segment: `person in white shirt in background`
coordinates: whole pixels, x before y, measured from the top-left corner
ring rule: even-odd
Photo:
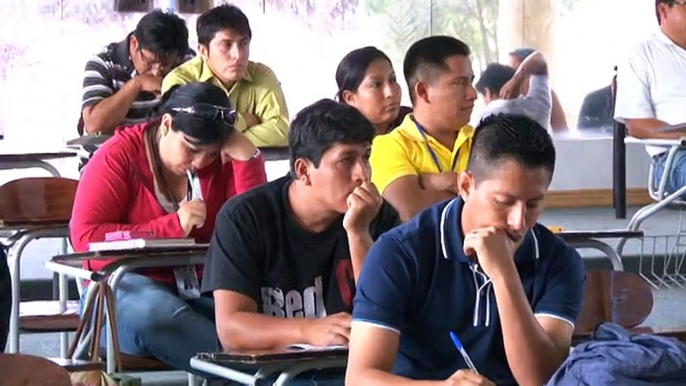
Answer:
[[[615,119],[626,124],[629,135],[640,139],[678,139],[686,135],[686,130],[679,132],[663,133],[656,130],[662,127],[686,123],[686,1],[670,0],[656,0],[655,7],[660,30],[636,47],[630,52],[626,61],[618,66],[617,91],[615,106]],[[667,183],[667,192],[672,193],[686,185],[686,150],[680,150],[676,153],[672,170]],[[667,147],[647,146],[647,151],[656,165],[654,176],[656,184],[662,177],[667,156]]]
[[[494,114],[502,113],[509,114],[524,115],[536,121],[550,132],[551,128],[550,122],[551,118],[552,103],[547,64],[541,53],[535,52],[527,57],[521,64],[516,71],[510,67],[495,63],[489,65],[481,75],[476,85],[477,91],[482,95],[487,106],[482,114],[481,119]],[[530,84],[526,95],[518,94],[523,82],[529,79]]]

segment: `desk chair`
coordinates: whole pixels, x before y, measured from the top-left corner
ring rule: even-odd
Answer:
[[[648,187],[649,195],[655,202],[639,209],[631,219],[627,227],[627,231],[637,231],[640,227],[642,222],[665,208],[675,206],[683,209],[686,205],[683,197],[686,193],[686,186],[669,195],[666,191],[666,187],[673,168],[673,162],[677,151],[686,148],[686,140],[643,139],[639,139],[629,136],[625,124],[615,121],[613,143],[613,193],[616,218],[626,218],[626,143],[634,143],[646,146],[658,146],[668,148],[664,171],[659,181],[655,183],[655,172],[656,162],[652,159],[650,165]],[[665,271],[664,275],[685,282],[686,278],[678,272],[684,260],[682,255],[676,263],[674,273],[670,274]],[[617,81],[617,67],[615,66],[615,74],[612,81],[613,101],[613,112],[618,88]],[[619,241],[616,251],[621,256],[628,238],[623,238]],[[676,235],[678,244],[682,231],[682,219],[680,218]],[[655,276],[660,283],[665,281]]]
[[[596,327],[600,324],[606,322],[615,323],[635,333],[653,333],[659,335],[674,337],[680,340],[686,340],[686,327],[674,330],[654,330],[651,326],[638,327],[645,321],[652,311],[654,303],[652,291],[648,283],[641,276],[629,272],[605,270],[590,270],[586,272],[587,276],[582,308],[576,322],[573,338],[573,346],[591,338]]]
[[[39,238],[68,238],[68,225],[71,214],[78,181],[57,177],[48,178],[25,178],[12,181],[0,186],[0,229],[13,231],[13,235],[9,237],[8,264],[10,269],[12,288],[12,311],[8,341],[9,353],[19,353],[19,332],[64,332],[62,339],[63,353],[66,352],[67,331],[74,331],[78,324],[78,301],[66,302],[66,308],[62,308],[60,301],[20,302],[20,262],[24,249],[30,242]],[[66,287],[66,281],[61,276],[60,283]]]

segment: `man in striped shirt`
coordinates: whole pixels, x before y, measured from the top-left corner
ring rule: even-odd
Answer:
[[[162,80],[165,75],[192,55],[188,45],[188,30],[184,20],[176,15],[157,10],[144,16],[139,22],[135,30],[122,41],[110,44],[87,62],[84,75],[82,105],[82,114],[78,126],[79,134],[88,133],[112,134],[117,126],[139,123],[149,118],[150,112],[158,103]]]

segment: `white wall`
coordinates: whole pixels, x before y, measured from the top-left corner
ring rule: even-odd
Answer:
[[[554,139],[557,152],[556,168],[550,190],[554,191],[567,190],[602,189],[611,189],[613,179],[612,138],[604,138],[582,139],[558,138]],[[626,155],[627,174],[626,179],[627,188],[647,188],[650,159],[643,146],[636,144],[627,144]]]

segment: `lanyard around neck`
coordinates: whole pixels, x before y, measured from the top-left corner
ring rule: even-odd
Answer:
[[[428,139],[422,126],[412,117],[412,119],[416,126],[418,131],[422,137],[424,141],[426,147],[431,156],[435,163],[440,173],[444,172],[443,171],[442,167],[437,155],[434,150],[429,144]],[[451,165],[450,172],[454,172],[459,158],[459,149],[452,161]]]

